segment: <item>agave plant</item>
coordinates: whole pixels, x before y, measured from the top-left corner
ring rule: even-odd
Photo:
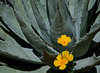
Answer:
[[[27,71],[34,71],[31,73],[37,73],[41,72],[46,73],[63,73],[61,72],[68,73],[78,73],[83,72],[99,73],[98,68],[99,68],[100,60],[100,32],[100,14],[99,16],[100,10],[100,1],[98,0],[74,0],[76,1],[70,0],[8,0],[6,3],[6,0],[4,4],[1,0],[0,5],[0,66],[1,68],[0,73],[7,70],[8,67],[10,73],[11,70],[14,73],[14,69],[18,70]]]

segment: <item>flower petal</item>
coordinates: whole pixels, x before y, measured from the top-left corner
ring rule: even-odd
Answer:
[[[55,59],[54,64],[56,67],[57,67],[61,65],[60,61],[56,60]]]
[[[57,41],[60,45],[62,43],[62,39],[60,38],[59,37]]]
[[[64,70],[66,67],[65,63],[64,65],[63,63],[59,68],[60,70]]]
[[[58,61],[62,61],[62,57],[63,58],[61,54],[60,54],[56,57]]]
[[[73,56],[71,53],[68,57],[68,61],[72,61],[74,57]]]
[[[71,38],[69,37],[67,37],[67,41],[70,42],[71,42]]]
[[[65,50],[67,51],[63,51],[62,53],[62,55],[64,58],[68,58],[69,54],[69,51]]]
[[[61,35],[62,40],[63,39],[66,39],[67,36],[65,35]]]

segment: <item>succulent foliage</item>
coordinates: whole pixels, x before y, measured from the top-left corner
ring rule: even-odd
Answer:
[[[95,73],[99,73],[100,71],[98,70],[100,62],[100,0],[6,0],[2,1],[2,0],[0,2],[0,73],[3,73],[3,69],[6,71],[8,69],[14,73],[14,72],[16,68],[16,73],[21,72],[32,71],[32,73],[38,73],[42,71],[44,73],[78,73],[82,72],[83,73],[85,72],[90,73],[88,72]],[[74,60],[70,62],[66,65],[66,69],[60,71],[58,67],[55,67],[53,63],[56,59],[57,56],[65,50],[69,51],[74,56]],[[61,35],[66,35],[71,38],[70,39],[70,43],[68,42],[67,46],[61,46],[63,45],[57,43],[57,39],[61,37]],[[21,71],[18,70],[23,70]]]

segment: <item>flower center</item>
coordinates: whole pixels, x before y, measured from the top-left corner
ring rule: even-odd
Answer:
[[[67,41],[63,40],[63,43],[66,44],[66,42]]]

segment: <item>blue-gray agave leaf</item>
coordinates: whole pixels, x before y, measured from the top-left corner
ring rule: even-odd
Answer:
[[[77,3],[77,18],[76,16],[77,19],[74,24],[75,24],[76,38],[76,42],[78,42],[80,38],[81,37],[85,35],[87,26],[87,22],[88,12],[88,6],[89,0],[79,0]]]
[[[87,34],[82,38],[81,38],[79,42],[75,45],[73,53],[75,57],[80,57],[84,55],[85,55],[89,48],[92,40],[96,34],[96,33],[100,31],[100,24],[96,24],[92,26],[90,32]]]
[[[49,52],[52,53],[57,53],[57,51],[56,51],[51,47],[45,44],[45,43],[34,31],[33,29],[33,31],[28,28],[28,27],[18,15],[16,13],[16,17],[19,23],[24,34],[29,42],[32,46],[34,49],[35,47],[35,50],[39,53],[41,54],[39,55],[43,55],[43,49],[44,49]]]
[[[60,52],[65,51],[63,50],[67,50],[71,51],[74,43],[73,40],[72,36],[73,38],[73,33],[71,31],[70,25],[68,25],[66,21],[64,21],[59,10],[59,8],[55,16],[54,20],[51,25],[50,30],[50,37],[54,47],[56,47],[54,48]],[[57,39],[62,35],[66,35],[72,38],[72,41],[68,46],[64,47],[63,46],[58,44],[57,41]]]
[[[36,3],[35,2],[37,1],[30,0],[33,11],[34,14],[39,27],[41,31],[43,37],[42,37],[48,44],[52,44],[51,43],[48,31],[47,27],[44,22],[41,16],[37,6],[36,7]]]

